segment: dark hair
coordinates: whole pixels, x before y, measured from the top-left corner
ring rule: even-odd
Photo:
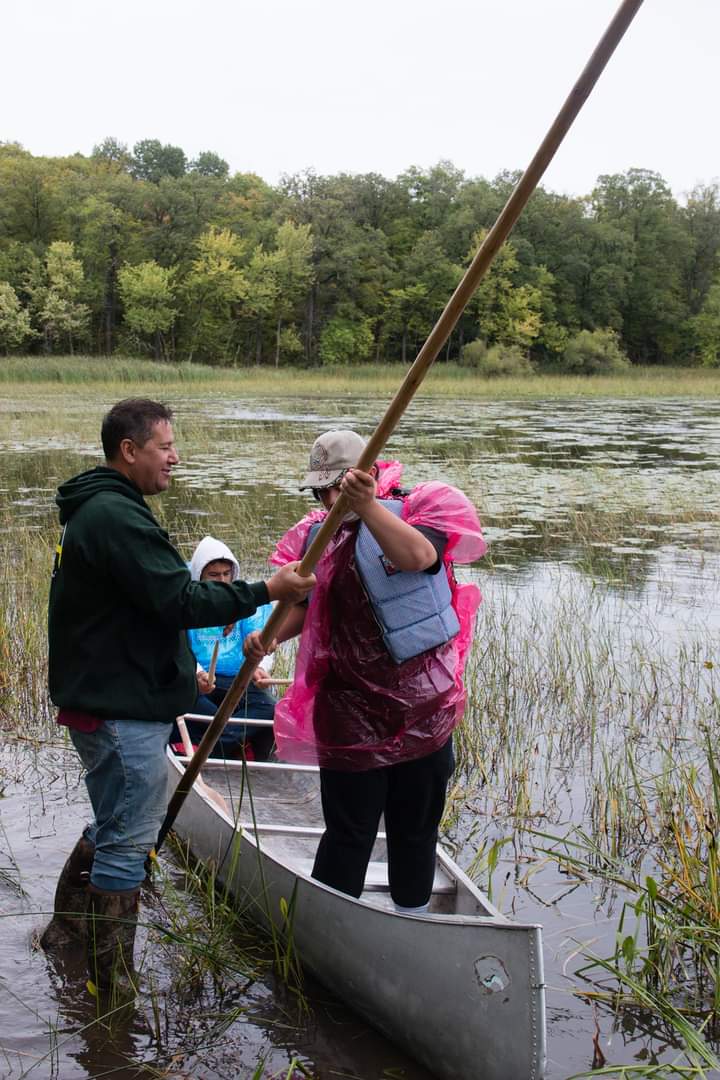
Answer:
[[[106,460],[111,461],[118,455],[121,441],[128,438],[141,447],[151,438],[154,426],[159,422],[170,422],[173,414],[169,407],[159,402],[144,398],[129,398],[116,403],[105,416],[102,421],[101,434],[102,445]]]

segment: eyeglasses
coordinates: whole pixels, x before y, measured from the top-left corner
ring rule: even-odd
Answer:
[[[315,500],[322,503],[324,493],[329,491],[334,488],[339,487],[339,484],[335,484],[321,489],[317,488],[312,488],[312,493]]]
[[[344,469],[338,477],[334,484],[328,486],[323,488],[312,488],[312,493],[315,500],[321,502],[322,498],[324,492],[340,487],[342,480],[349,469]]]

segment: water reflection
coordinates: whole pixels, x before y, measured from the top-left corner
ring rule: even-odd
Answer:
[[[659,401],[645,402],[561,401],[488,403],[414,400],[386,452],[405,461],[410,483],[436,477],[461,486],[479,506],[492,544],[492,560],[496,568],[523,570],[541,560],[567,561],[611,581],[650,580],[659,572],[652,559],[662,545],[717,553],[720,542],[717,521],[720,510],[720,405],[713,402]],[[379,417],[376,402],[263,401],[181,397],[175,402],[181,462],[162,512],[173,533],[190,543],[201,525],[191,521],[211,516],[208,499],[251,499],[268,525],[258,540],[266,547],[246,554],[260,561],[275,538],[308,506],[296,488],[313,437],[326,427],[349,426],[368,434]],[[53,499],[56,482],[100,461],[96,442],[100,408],[74,401],[71,408],[50,408],[37,434],[21,434],[28,417],[22,410],[10,424],[0,413],[0,456],[3,462],[0,510],[8,505],[27,527],[46,527],[54,515]]]

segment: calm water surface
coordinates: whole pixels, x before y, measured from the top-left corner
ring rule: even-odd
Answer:
[[[623,402],[600,401],[475,403],[421,400],[414,402],[386,453],[405,462],[408,484],[435,477],[461,486],[479,507],[492,548],[483,563],[462,572],[479,580],[486,598],[477,636],[480,654],[488,637],[508,632],[508,656],[513,657],[514,642],[534,638],[539,656],[551,654],[553,626],[577,619],[569,641],[611,642],[618,678],[596,674],[600,705],[588,704],[609,755],[623,747],[629,702],[643,696],[648,661],[672,684],[673,674],[694,655],[698,672],[687,716],[712,701],[714,669],[702,663],[720,656],[720,404],[681,401]],[[162,1023],[142,1012],[110,1034],[96,1025],[86,1003],[29,943],[50,904],[55,877],[85,818],[86,801],[73,753],[19,745],[3,751],[0,847],[0,911],[5,916],[0,947],[0,1076],[72,1077],[158,1075],[127,1066],[128,1061],[158,1062],[170,1076],[250,1076],[261,1051],[267,1055],[267,1075],[277,1073],[297,1055],[312,1076],[423,1079],[428,1075],[314,989],[314,1018],[300,1030],[271,982],[260,980],[215,1000],[206,986],[201,1010],[174,999],[169,972],[156,957],[153,966],[165,1004]],[[313,438],[328,427],[347,426],[369,434],[383,409],[375,403],[174,397],[181,462],[168,495],[154,502],[186,555],[206,531],[222,537],[235,549],[249,578],[259,571],[274,539],[308,507],[296,486]],[[658,1022],[636,1011],[615,1017],[576,998],[583,950],[606,956],[612,949],[621,901],[597,883],[572,881],[515,838],[493,873],[493,900],[510,915],[544,925],[550,1079],[560,1080],[591,1065],[595,1027],[607,1060],[632,1064],[671,1060],[676,1052]],[[10,530],[55,530],[54,491],[58,482],[98,462],[97,431],[106,403],[63,394],[0,403],[0,510],[10,508]],[[539,693],[523,683],[524,658],[517,657],[516,699],[506,710],[539,734],[526,768],[532,824],[558,835],[591,819],[597,796],[598,774],[591,743],[558,709],[557,724],[548,723]],[[514,832],[497,782],[470,797],[447,835],[460,860],[469,866],[481,846]],[[661,686],[648,731],[676,704],[672,689]],[[225,1032],[214,1028],[207,1015],[237,1006],[243,1011]],[[483,705],[481,663],[472,722],[488,726],[492,708]],[[245,502],[258,524],[237,536]],[[637,746],[638,761],[657,753],[657,738]]]

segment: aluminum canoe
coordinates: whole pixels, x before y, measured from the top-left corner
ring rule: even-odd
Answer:
[[[318,770],[311,766],[209,759],[183,805],[173,828],[196,856],[214,869],[218,878],[256,921],[285,935],[291,918],[293,947],[302,965],[331,991],[442,1080],[541,1080],[545,1072],[545,1012],[541,926],[513,922],[501,914],[439,846],[429,915],[420,917],[396,914],[389,896],[384,833],[379,833],[360,900],[313,881],[309,874],[322,828]],[[188,759],[168,751],[169,790],[172,794]],[[226,801],[226,811],[202,787],[209,784]]]

